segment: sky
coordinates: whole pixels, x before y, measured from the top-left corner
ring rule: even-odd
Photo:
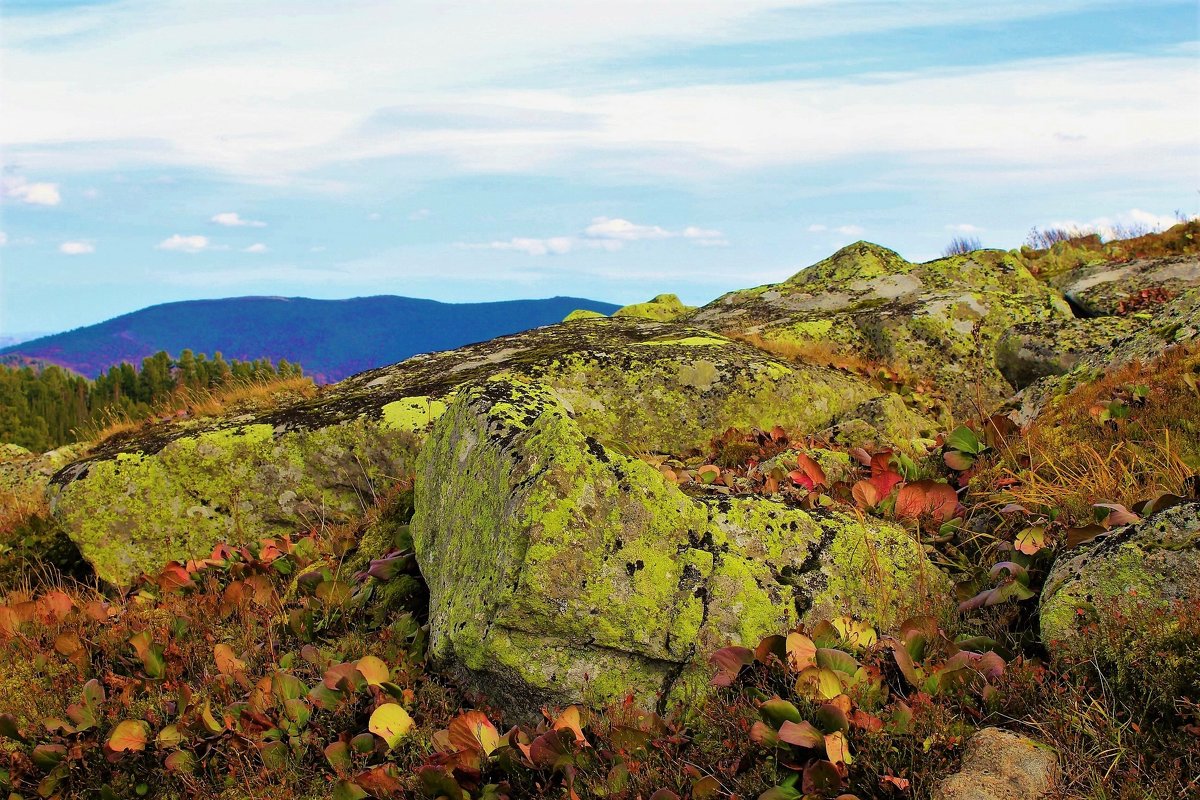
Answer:
[[[698,305],[733,289],[782,280],[859,238],[889,246],[913,261],[937,257],[953,236],[977,237],[985,246],[1016,248],[1033,226],[1138,224],[1156,228],[1200,212],[1200,3],[1167,1],[995,0],[496,0],[468,3],[441,0],[0,0],[0,336],[70,329],[161,302],[240,295],[343,297],[396,293],[451,302],[573,295],[629,304],[669,290]]]

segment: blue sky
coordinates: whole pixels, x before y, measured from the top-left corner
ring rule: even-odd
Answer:
[[[912,260],[932,259],[955,234],[975,235],[987,246],[1015,247],[1033,225],[1139,223],[1155,226],[1200,212],[1200,13],[1195,2],[777,0],[495,0],[487,3],[267,0],[0,0],[0,179],[0,334],[62,330],[170,300],[252,294],[340,297],[389,293],[463,302],[570,294],[629,303],[669,290],[696,304],[735,288],[777,281],[860,237],[889,246]]]

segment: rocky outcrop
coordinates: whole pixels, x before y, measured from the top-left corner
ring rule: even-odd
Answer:
[[[906,531],[887,523],[828,512],[806,512],[760,498],[690,498],[649,464],[604,446],[597,437],[605,430],[549,383],[506,376],[464,386],[447,413],[436,423],[419,457],[412,533],[419,563],[430,590],[430,656],[518,713],[581,700],[602,704],[632,692],[643,700],[681,696],[707,682],[710,670],[696,657],[731,643],[753,644],[796,623],[850,614],[886,629],[917,607],[939,607],[949,596],[949,585]]]
[[[1149,305],[1154,305],[1191,288],[1200,286],[1200,260],[1194,254],[1168,258],[1142,259],[1120,264],[1106,263],[1087,266],[1071,271],[1056,282],[1068,300],[1087,317],[1118,316],[1137,312]]]
[[[1051,749],[1029,739],[999,728],[989,727],[979,731],[969,740],[962,762],[960,771],[942,781],[934,791],[934,800],[1038,800],[1049,795],[1055,787],[1060,772],[1056,755]]]
[[[663,322],[675,321],[683,317],[690,312],[695,311],[695,307],[687,306],[674,294],[661,294],[646,302],[625,306],[613,313],[613,317],[631,317]]]
[[[909,263],[891,250],[861,241],[800,272],[783,283],[727,294],[687,318],[692,323],[716,330],[756,334],[767,340],[799,345],[822,344],[869,361],[885,363],[934,382],[962,408],[1001,403],[1013,390],[995,363],[996,346],[1003,333],[1015,324],[1072,318],[1072,312],[1060,295],[1033,276],[1018,255],[989,249],[918,264]]]
[[[1141,330],[1146,324],[1145,320],[1134,317],[1104,317],[1100,318],[1059,318],[1015,325],[1001,335],[996,348],[996,365],[1007,381],[1016,389],[1023,389],[1043,378],[1065,374],[1095,354],[1110,351],[1121,341]]]
[[[1142,693],[1200,697],[1200,503],[1187,503],[1162,511],[1138,523],[1119,528],[1060,556],[1047,578],[1040,601],[1041,639],[1057,661],[1071,663],[1093,662],[1117,684],[1138,687]]]
[[[573,412],[615,450],[683,453],[706,446],[712,435],[729,427],[783,426],[804,431],[822,428],[880,392],[858,378],[820,367],[784,364],[755,349],[697,329],[625,318],[578,321],[502,338],[455,351],[416,357],[398,365],[357,375],[322,392],[314,399],[238,416],[170,422],[115,437],[54,476],[54,512],[102,578],[120,585],[169,561],[205,556],[218,541],[245,542],[359,514],[379,487],[413,471],[421,439],[463,383],[503,374],[536,379],[557,391]]]

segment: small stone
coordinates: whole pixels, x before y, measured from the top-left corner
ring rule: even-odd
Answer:
[[[944,779],[934,792],[934,800],[1036,800],[1047,796],[1057,781],[1059,771],[1056,756],[1053,750],[1030,739],[995,727],[979,730],[968,742],[960,771]]]

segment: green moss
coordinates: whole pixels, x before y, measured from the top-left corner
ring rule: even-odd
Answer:
[[[904,599],[917,592],[909,566],[925,560],[920,548],[899,529],[883,531],[876,543],[874,529],[829,522],[764,499],[733,499],[710,506],[688,497],[648,464],[607,449],[591,438],[551,388],[536,382],[497,378],[468,388],[435,425],[419,459],[413,537],[421,567],[430,587],[430,654],[441,663],[462,665],[483,689],[513,694],[511,702],[613,700],[632,690],[647,701],[692,660],[731,642],[749,644],[791,625],[818,599],[822,613],[831,613],[835,597],[846,610],[867,615],[880,592],[872,580],[897,585],[883,594]],[[861,559],[849,559],[847,570],[864,581],[829,578],[841,568],[830,559],[862,551],[864,539],[883,556],[883,567],[872,572]],[[879,621],[892,623],[902,602],[887,602]]]
[[[581,320],[603,318],[606,316],[598,312],[585,309],[576,309],[571,312],[564,318],[563,322],[571,322]]]
[[[386,404],[381,409],[384,424],[392,429],[406,431],[412,433],[423,433],[433,422],[446,411],[446,399],[432,399],[427,396],[409,397]]]
[[[696,308],[684,305],[675,294],[660,294],[648,302],[630,305],[624,307],[614,312],[613,317],[633,317],[663,322],[675,321]]]
[[[395,477],[410,471],[415,441],[410,433],[366,418],[315,430],[293,430],[279,433],[268,423],[229,427],[177,438],[152,456],[139,452],[123,452],[79,465],[87,470],[86,480],[74,480],[56,488],[54,512],[101,579],[124,586],[141,572],[154,572],[169,561],[205,557],[217,542],[246,543],[328,521],[338,522],[360,514],[377,491]]]

